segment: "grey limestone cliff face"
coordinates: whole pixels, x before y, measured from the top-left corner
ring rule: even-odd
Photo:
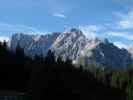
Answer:
[[[61,34],[60,34],[51,47],[52,50],[54,50],[56,56],[57,54],[57,56],[60,55],[65,61],[65,59],[69,59],[73,60],[79,58],[80,54],[80,53],[83,49],[85,46],[87,42],[87,40],[83,33],[79,30],[77,29],[72,29],[70,30],[69,30]]]
[[[38,35],[34,35],[18,34],[14,34],[11,39],[10,44],[11,51],[12,50],[16,50],[14,49],[18,46],[16,45],[20,45],[20,47],[24,49],[25,54],[31,57],[33,57],[37,55],[38,56],[43,56],[41,55],[45,56],[53,43],[57,37],[60,33],[54,33],[54,34]]]
[[[63,60],[70,59],[73,61],[73,64],[81,65],[85,65],[86,66],[90,64],[97,63],[95,64],[101,65],[106,67],[119,68],[124,68],[133,63],[131,52],[129,52],[125,49],[121,49],[116,46],[112,43],[109,42],[108,39],[104,39],[102,40],[98,38],[93,39],[89,39],[85,36],[83,32],[78,29],[74,28],[72,28],[62,33],[57,33],[42,35],[33,35],[17,34],[13,35],[11,39],[10,47],[12,50],[16,50],[15,49],[18,44],[23,48],[24,48],[25,54],[30,55],[28,56],[34,57],[35,55],[44,56],[47,54],[48,50],[52,50],[57,58],[59,56],[63,58]]]
[[[123,68],[133,63],[132,62],[131,56],[128,52],[128,51],[124,49],[120,49],[111,43],[98,42],[98,43],[93,44],[93,45],[92,49],[91,46],[89,49],[89,46],[86,47],[84,51],[85,51],[84,55],[79,57],[83,57],[81,58],[86,60],[83,60],[85,65],[89,64],[87,63],[93,64],[91,63],[95,62],[100,65],[105,66],[117,68]]]
[[[132,45],[130,46],[129,46],[127,50],[129,50],[127,51],[131,54],[132,60],[133,58],[133,45]]]

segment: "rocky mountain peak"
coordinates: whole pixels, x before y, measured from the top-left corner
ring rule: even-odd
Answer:
[[[78,36],[83,35],[83,33],[80,29],[76,28],[69,28],[65,30],[64,33],[73,35]]]
[[[100,39],[96,37],[97,38],[92,39],[88,39],[81,30],[80,30],[76,28],[70,28],[65,31],[66,32],[60,33],[56,33],[41,35],[42,36],[38,35],[37,36],[33,35],[17,34],[13,35],[11,41],[10,45],[11,49],[15,49],[16,45],[19,43],[22,48],[24,48],[25,53],[30,56],[41,55],[45,56],[47,54],[48,50],[52,50],[55,54],[56,57],[60,56],[61,57],[65,60],[68,58],[74,61],[75,64],[81,64],[86,66],[93,63],[94,62],[98,64],[98,65],[102,65],[108,67],[123,68],[133,63],[131,56],[133,49],[129,49],[130,53],[125,49],[124,50],[119,48],[112,43],[107,40],[109,39]]]

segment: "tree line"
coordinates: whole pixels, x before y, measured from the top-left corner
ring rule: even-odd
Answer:
[[[94,71],[84,70],[84,66],[76,67],[72,64],[72,61],[68,59],[69,60],[63,61],[59,56],[56,60],[54,55],[50,50],[48,53],[46,57],[42,57],[36,56],[33,59],[29,57],[24,54],[24,50],[18,44],[15,51],[11,51],[8,47],[6,42],[0,42],[0,90],[12,90],[26,93],[26,94],[30,95],[33,100],[49,100],[53,99],[64,100],[72,99],[77,100],[111,100],[115,99],[122,100],[131,99],[133,95],[133,84],[132,77],[133,79],[133,74],[131,69],[123,70],[111,70],[98,68]]]

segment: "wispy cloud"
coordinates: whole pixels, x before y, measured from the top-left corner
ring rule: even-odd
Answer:
[[[17,33],[22,33],[20,32],[25,33],[31,34],[30,33],[32,34],[35,33],[40,34],[46,32],[44,31],[40,31],[39,29],[29,26],[17,24],[12,24],[4,23],[0,23],[0,34],[3,35]]]
[[[128,32],[108,32],[105,34],[113,37],[119,37],[129,40],[131,40],[132,42],[133,38],[133,34],[132,34]]]
[[[63,19],[67,18],[64,14],[60,13],[54,13],[53,15],[54,17],[65,18]]]
[[[54,12],[59,13],[60,13],[64,15],[64,14],[68,14],[72,12],[72,11],[76,9],[77,5],[77,1],[75,0],[45,0],[45,3],[47,7],[48,5],[48,10],[52,13],[56,13]]]
[[[122,29],[133,29],[133,10],[132,10],[127,13],[122,13],[118,12],[114,14],[120,18],[120,20],[118,22],[118,27]]]
[[[128,49],[127,48],[129,47],[127,45],[121,42],[117,42],[119,41],[115,42],[114,41],[114,45],[115,45],[121,49],[122,48]]]
[[[132,35],[131,31],[133,28],[133,11],[130,11],[126,13],[116,12],[114,12],[113,15],[117,16],[119,19],[115,22],[114,23],[114,24],[111,29],[109,28],[107,29],[104,35],[107,37],[117,38],[116,37],[123,39],[126,39],[128,41],[133,41],[133,33]],[[119,41],[114,44],[120,45],[118,46],[120,47],[125,46]],[[105,28],[107,28],[106,26]]]
[[[4,36],[0,36],[0,41],[4,42],[2,41],[8,41],[9,39],[9,37]]]
[[[95,38],[97,35],[97,33],[100,29],[101,28],[95,25],[85,25],[81,26],[83,25],[79,26],[79,29],[83,31],[82,32],[87,36],[85,37],[91,38]]]

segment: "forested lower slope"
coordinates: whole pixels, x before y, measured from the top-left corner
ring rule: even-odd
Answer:
[[[54,55],[50,50],[48,53],[46,57],[45,58],[36,56],[34,59],[25,56],[24,53],[23,49],[18,45],[15,51],[16,52],[9,51],[7,47],[6,42],[2,43],[0,43],[0,90],[12,90],[29,94],[32,98],[34,100],[51,100],[55,99],[60,100],[66,100],[71,99],[76,100],[111,100],[115,99],[120,100],[126,100],[127,97],[132,97],[132,70],[116,71],[110,69],[106,69],[102,70],[102,67],[97,69],[94,71],[84,70],[82,66],[78,68],[77,68],[73,65],[72,64],[70,60],[63,61],[60,57],[56,60],[55,59]],[[93,64],[92,66],[89,67],[93,67]]]

